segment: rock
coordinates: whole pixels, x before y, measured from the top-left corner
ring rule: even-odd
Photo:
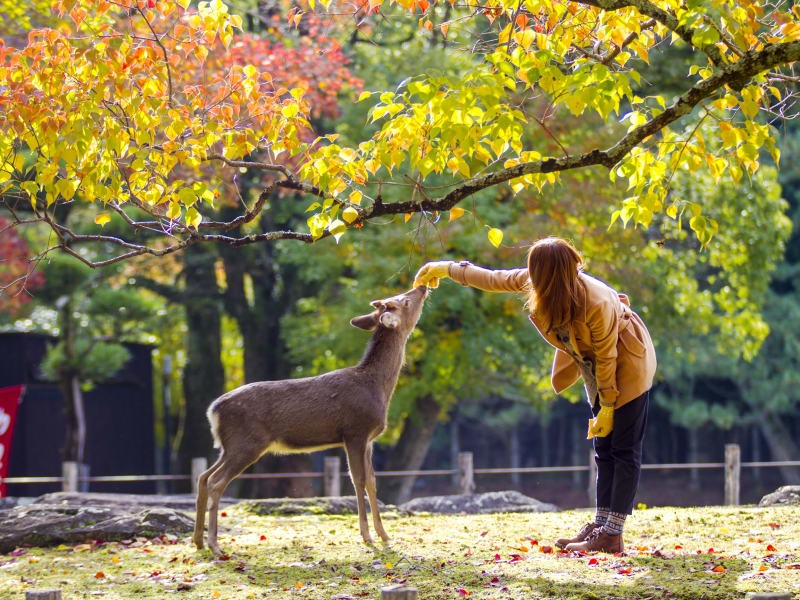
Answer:
[[[764,496],[759,502],[759,506],[794,505],[800,505],[800,485],[787,485],[779,488],[775,491]]]
[[[92,539],[114,541],[138,537],[155,537],[165,534],[183,535],[193,530],[193,519],[172,509],[164,508],[150,508],[142,510],[121,506],[84,506],[64,504],[52,505],[35,503],[0,511],[0,553],[7,553],[19,546],[49,546],[64,543],[77,543]]]
[[[34,500],[33,504],[80,506],[102,506],[111,505],[120,508],[124,507],[131,510],[135,508],[139,510],[151,507],[190,511],[195,511],[195,496],[191,494],[159,495],[148,495],[105,493],[58,492],[43,495]],[[229,498],[222,497],[220,505],[228,505],[236,501]]]
[[[286,515],[325,514],[334,515],[357,514],[357,505],[355,496],[337,497],[289,498],[278,498],[262,499],[242,502],[240,505],[249,512],[261,515]],[[380,512],[396,511],[397,507],[379,502]]]
[[[13,508],[19,503],[19,499],[16,497],[0,497],[0,510]]]
[[[553,512],[561,510],[558,506],[541,502],[533,498],[528,497],[516,491],[501,491],[478,494],[470,494],[426,497],[416,498],[399,506],[400,509],[408,512],[453,513],[481,514],[505,512]]]

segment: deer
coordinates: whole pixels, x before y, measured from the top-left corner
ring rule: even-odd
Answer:
[[[228,484],[264,454],[304,453],[344,446],[357,502],[360,533],[365,544],[372,544],[367,521],[364,493],[368,495],[375,531],[385,543],[389,539],[380,518],[372,459],[372,445],[375,438],[385,429],[388,407],[404,363],[406,342],[418,322],[428,290],[427,286],[418,286],[402,294],[372,302],[373,312],[349,320],[354,327],[373,332],[359,364],[311,377],[250,383],[225,393],[210,404],[207,412],[215,447],[220,449],[218,459],[197,478],[196,516],[193,540],[198,550],[203,548],[204,520],[208,504],[208,545],[215,556],[221,554],[217,539],[217,518],[220,499]]]

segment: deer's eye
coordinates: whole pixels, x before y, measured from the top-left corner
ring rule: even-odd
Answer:
[[[404,298],[403,301],[403,306],[407,307],[410,305],[410,301],[408,298]]]

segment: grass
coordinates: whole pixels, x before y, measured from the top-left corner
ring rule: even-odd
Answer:
[[[208,550],[198,551],[185,539],[134,540],[130,543],[91,543],[47,549],[27,548],[24,554],[0,556],[0,599],[23,600],[26,590],[61,589],[65,600],[84,598],[154,599],[159,598],[224,599],[268,598],[272,599],[339,600],[379,599],[381,588],[398,582],[418,587],[420,600],[573,598],[578,599],[741,599],[746,591],[789,591],[800,600],[800,507],[759,508],[755,507],[659,508],[637,510],[625,529],[626,555],[569,556],[546,551],[556,537],[573,532],[591,516],[586,510],[557,513],[462,516],[385,516],[385,525],[393,541],[369,547],[360,542],[356,516],[253,516],[234,506],[221,517],[221,545],[230,555],[215,560]]]

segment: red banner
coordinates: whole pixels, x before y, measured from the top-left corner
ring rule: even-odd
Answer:
[[[10,452],[18,406],[24,390],[24,386],[13,386],[0,389],[0,497],[6,497],[6,487],[2,480],[7,476],[10,457]]]

